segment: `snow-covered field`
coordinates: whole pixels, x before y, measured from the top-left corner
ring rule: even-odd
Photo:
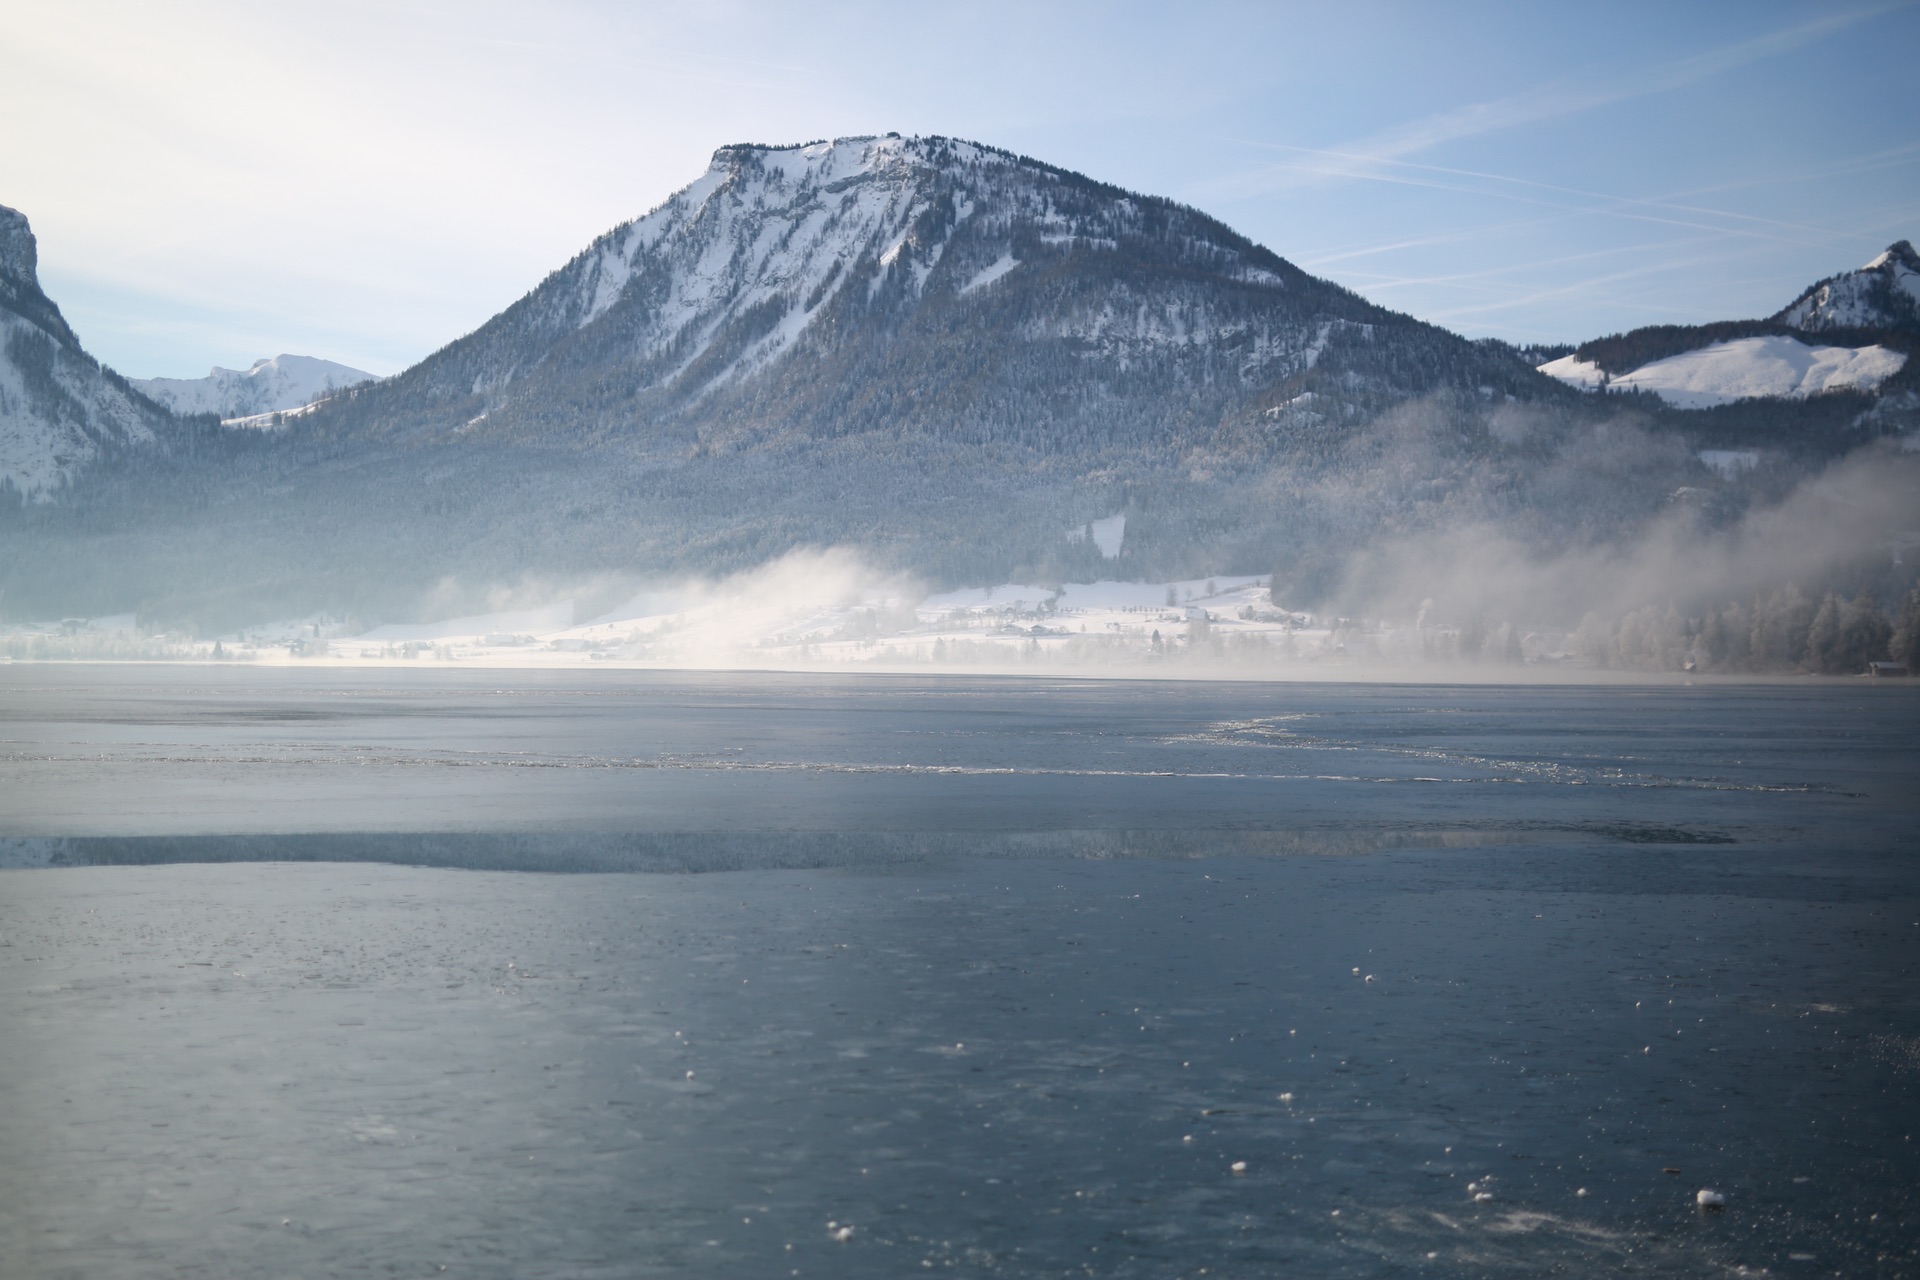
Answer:
[[[1652,363],[1610,379],[1594,364],[1570,355],[1539,366],[1540,371],[1583,389],[1596,390],[1603,386],[1652,392],[1680,408],[1704,408],[1755,397],[1801,398],[1830,390],[1873,390],[1903,367],[1907,356],[1879,345],[1858,348],[1814,346],[1780,335],[1729,340]]]
[[[445,663],[508,668],[560,668],[609,665],[656,668],[1177,670],[1346,669],[1356,664],[1452,659],[1459,647],[1456,629],[1418,623],[1399,627],[1288,610],[1272,603],[1266,577],[1243,576],[1156,583],[1106,581],[1048,586],[1008,584],[929,595],[903,580],[880,580],[829,552],[797,565],[791,560],[735,579],[655,589],[597,615],[585,616],[575,600],[427,623],[363,626],[319,615],[248,627],[212,638],[143,633],[132,615],[0,629],[0,660],[184,660],[337,665]],[[1527,635],[1495,656],[1564,661],[1566,637]]]

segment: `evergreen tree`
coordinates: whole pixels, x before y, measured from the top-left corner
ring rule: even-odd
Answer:
[[[1881,659],[1887,652],[1893,626],[1880,609],[1871,592],[1863,592],[1851,600],[1843,600],[1837,594],[1829,593],[1810,627],[1808,642],[1808,662],[1816,671],[1838,675],[1862,673],[1868,663]]]
[[[1893,627],[1870,591],[1864,591],[1843,608],[1836,660],[1845,674],[1859,674],[1873,661],[1883,660],[1887,655]]]
[[[1745,671],[1750,667],[1752,625],[1745,610],[1736,603],[1709,610],[1704,620],[1695,646],[1703,668],[1710,671],[1729,672]]]
[[[1890,659],[1904,664],[1910,672],[1920,671],[1920,586],[1909,591],[1901,605],[1891,633],[1889,652]]]
[[[1790,670],[1806,662],[1808,638],[1816,611],[1815,606],[1797,586],[1787,586],[1756,600],[1750,642],[1753,669],[1761,671]]]
[[[1842,621],[1843,607],[1838,597],[1830,591],[1823,601],[1810,626],[1806,646],[1806,661],[1814,670],[1830,674],[1838,674],[1845,668],[1842,640]]]

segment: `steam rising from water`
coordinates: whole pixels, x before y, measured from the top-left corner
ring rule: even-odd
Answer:
[[[1513,663],[1607,658],[1582,638],[1591,627],[1648,608],[1685,618],[1792,584],[1808,594],[1874,590],[1883,606],[1896,604],[1915,582],[1905,557],[1920,546],[1920,456],[1882,440],[1790,486],[1778,472],[1708,479],[1675,436],[1647,431],[1628,418],[1574,430],[1523,406],[1494,411],[1485,428],[1507,452],[1467,460],[1441,445],[1463,429],[1433,404],[1413,404],[1387,415],[1344,441],[1345,457],[1286,495],[1307,517],[1299,555],[1232,567],[1242,573],[1172,582],[1032,583],[930,597],[927,584],[850,547],[801,548],[727,577],[525,579],[509,588],[445,580],[407,613],[443,621],[367,623],[318,615],[212,636],[137,634],[130,614],[78,629],[0,635],[0,654],[17,658],[237,658],[257,661],[460,662],[510,666],[584,665],[590,661],[672,668],[1020,668],[1198,675],[1298,674],[1307,669],[1346,679],[1372,668],[1438,667],[1490,657]],[[1405,494],[1450,485],[1452,494],[1405,517]],[[1776,499],[1750,497],[1768,482],[1783,490]]]
[[[1779,501],[1756,507],[1726,527],[1709,526],[1695,500],[1707,497],[1683,492],[1632,541],[1545,554],[1497,524],[1475,522],[1374,543],[1348,556],[1330,602],[1344,615],[1454,622],[1473,616],[1510,620],[1525,627],[1573,627],[1590,612],[1614,617],[1648,605],[1689,612],[1793,583],[1812,591],[1855,588],[1876,578],[1912,579],[1902,559],[1920,544],[1920,458],[1876,446],[1858,451],[1794,488]]]

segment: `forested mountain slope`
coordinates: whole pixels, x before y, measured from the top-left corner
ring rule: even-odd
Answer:
[[[825,439],[861,433],[1018,447],[1071,468],[1140,448],[1160,456],[1213,443],[1227,424],[1276,423],[1310,403],[1319,421],[1349,420],[1432,390],[1541,395],[1541,380],[1449,333],[1384,310],[1303,272],[1202,214],[974,144],[887,136],[788,148],[724,147],[704,176],[653,213],[611,232],[487,325],[332,415],[343,426],[415,438],[463,434],[495,439],[612,439],[650,450],[741,448],[790,432]]]
[[[130,387],[126,381],[88,355],[53,301],[40,288],[37,273],[37,245],[25,215],[0,206],[0,502],[46,502],[100,459],[161,442],[174,425],[172,415]]]
[[[392,379],[336,395],[275,431],[234,431],[109,472],[52,508],[13,511],[0,536],[20,551],[1,571],[7,610],[140,608],[198,626],[318,606],[372,618],[463,607],[503,585],[747,568],[799,546],[843,545],[935,584],[1286,571],[1301,582],[1369,539],[1481,521],[1543,547],[1601,544],[1717,483],[1685,437],[1663,430],[1656,405],[1622,413],[1538,373],[1509,346],[1468,342],[1315,278],[1201,213],[973,143],[889,135],[791,147],[722,147],[705,175],[649,215],[611,231],[494,319]],[[1092,520],[1126,514],[1124,543],[1111,559],[1082,534]]]

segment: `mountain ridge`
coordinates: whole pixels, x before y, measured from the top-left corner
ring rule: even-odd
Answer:
[[[1837,330],[1909,329],[1920,333],[1920,255],[1908,240],[1898,240],[1861,268],[1817,281],[1772,319],[1809,334]]]
[[[1734,406],[1685,421],[1643,398],[1623,407],[1563,386],[1502,342],[1472,342],[1316,278],[1202,212],[973,142],[882,135],[782,147],[722,146],[702,175],[647,214],[612,228],[487,322],[386,381],[340,391],[270,432],[218,430],[185,449],[147,451],[137,467],[100,468],[61,502],[20,509],[0,535],[33,551],[0,565],[7,608],[109,613],[129,606],[194,627],[328,608],[368,619],[431,609],[478,614],[496,590],[750,570],[798,548],[842,547],[934,586],[1259,573],[1317,599],[1360,545],[1480,524],[1542,552],[1618,542],[1683,505],[1693,520],[1730,520],[1768,484],[1858,443],[1832,396],[1794,406],[1789,424]],[[1782,448],[1783,468],[1721,473],[1697,451],[1756,445]],[[1124,517],[1125,537],[1109,557],[1084,531]]]
[[[214,366],[204,378],[190,379],[159,377],[127,381],[151,399],[178,414],[214,413],[224,420],[255,416],[301,408],[328,394],[377,379],[376,375],[325,359],[284,353],[258,360],[245,371]]]
[[[25,214],[0,205],[0,494],[16,501],[46,501],[69,486],[98,461],[165,442],[176,430],[175,417],[87,353],[57,306],[40,288],[37,273],[37,244]]]
[[[1365,325],[1401,325],[1477,371],[1471,385],[1525,383],[1528,374],[1477,352],[1473,345],[1316,279],[1195,210],[1123,190],[976,143],[887,136],[774,148],[739,145],[720,148],[705,174],[652,212],[608,232],[498,316],[358,401],[363,412],[385,403],[404,434],[508,428],[571,370],[590,369],[619,390],[590,397],[600,419],[657,425],[705,417],[723,437],[729,427],[781,425],[814,430],[849,410],[783,359],[796,350],[828,360],[847,351],[837,334],[891,347],[924,334],[940,308],[965,309],[1053,271],[1073,255],[1147,258],[1159,278],[1122,283],[1132,315],[1116,316],[1105,297],[1064,315],[1025,316],[1021,340],[1064,348],[1108,383],[1209,347],[1238,357],[1237,378],[1251,390],[1311,371],[1332,347],[1363,342]],[[1247,294],[1230,315],[1165,289],[1181,274]],[[1431,391],[1442,378],[1415,376],[1380,388],[1401,396]],[[948,412],[964,418],[984,408],[973,396]],[[1191,380],[1218,378],[1221,369],[1193,369]],[[1308,388],[1247,408],[1255,414]]]

